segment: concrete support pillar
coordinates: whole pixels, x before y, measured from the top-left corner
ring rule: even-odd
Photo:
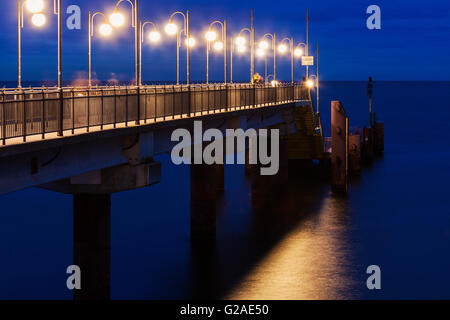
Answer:
[[[281,186],[283,186],[289,182],[289,163],[288,140],[284,137],[280,137],[279,152],[279,169],[278,174],[274,177],[275,179],[275,184]]]
[[[252,166],[250,163],[250,159],[249,154],[250,154],[249,150],[250,144],[247,140],[246,142],[245,151],[245,163],[244,172],[245,176],[251,176],[252,172]]]
[[[348,123],[348,119],[344,109],[339,101],[332,101],[331,108],[332,136],[332,163],[331,161],[332,169],[332,190],[335,192],[347,192],[348,188],[348,150],[349,144]]]
[[[262,176],[260,172],[261,164],[251,165],[251,173],[250,177],[251,181],[251,196],[253,211],[257,212],[261,212],[270,209],[270,201],[273,196],[270,191],[271,181],[269,176]]]
[[[110,212],[111,202],[109,194],[74,194],[74,264],[80,267],[81,271],[81,290],[74,290],[74,300],[106,300],[110,299]]]
[[[224,193],[225,189],[225,165],[223,164],[217,164],[215,165],[216,171],[215,173],[216,177],[216,190],[218,195],[220,195]]]
[[[191,164],[190,171],[191,202],[190,206],[191,214],[191,240],[194,242],[202,242],[209,244],[216,239],[216,215],[217,173],[217,169],[216,165],[199,164],[199,165]]]

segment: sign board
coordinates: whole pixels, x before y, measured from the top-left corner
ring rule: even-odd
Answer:
[[[314,64],[314,56],[302,56],[302,65],[305,66],[313,66]]]

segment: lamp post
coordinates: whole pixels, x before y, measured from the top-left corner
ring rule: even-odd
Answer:
[[[269,48],[269,43],[264,39],[269,38],[270,38],[271,42],[270,46],[273,51],[273,60],[274,58],[273,65],[273,76],[275,82],[276,80],[276,34],[274,33],[275,34],[266,33],[262,38],[261,42],[259,43],[259,47],[258,51],[265,56],[265,82],[268,82],[267,65],[267,55],[264,51]]]
[[[281,42],[280,46],[278,48],[279,52],[283,54],[287,52],[289,49],[291,56],[291,82],[294,83],[294,39],[292,38],[284,38]],[[289,44],[289,48],[288,48],[284,42],[288,42]]]
[[[187,84],[190,84],[190,48],[193,44],[193,41],[190,36],[190,24],[189,11],[185,13],[177,11],[170,15],[168,23],[165,28],[166,33],[170,35],[177,35],[177,51],[179,47],[179,40],[178,29],[177,25],[173,23],[173,17],[178,14],[182,16],[184,20],[183,23],[185,29],[181,31],[184,32],[186,36],[187,58]],[[178,50],[177,53],[177,78],[178,78],[179,59]],[[179,78],[176,83],[179,84]]]
[[[294,49],[294,56],[298,58],[302,57],[303,55],[306,51],[307,45],[305,43],[301,42],[296,45]],[[303,46],[303,50],[302,48]]]
[[[17,0],[17,32],[18,58],[17,62],[18,70],[18,88],[22,87],[21,45],[21,30],[24,26],[24,7],[32,14],[31,21],[36,27],[43,27],[46,23],[46,16],[42,13],[45,6],[44,0],[25,0],[27,1]],[[61,4],[61,0],[54,0],[54,14],[58,16],[58,89],[62,89],[62,25]]]
[[[237,47],[238,52],[241,53],[245,52],[246,50],[245,44],[246,42],[245,38],[241,35],[245,32],[249,32],[250,45],[252,49],[253,47],[253,39],[252,35],[253,35],[252,29],[246,28],[240,29],[239,36],[235,38],[235,40]],[[250,73],[250,79],[252,80],[254,75],[253,64],[252,51],[254,50],[251,50]]]
[[[103,23],[100,25],[99,30],[100,34],[104,36],[108,36],[112,34],[112,29],[111,25],[107,23],[107,20],[105,14],[101,12],[96,12],[92,15],[90,10],[89,13],[89,23],[88,30],[89,34],[88,39],[88,51],[89,49],[88,56],[88,88],[91,89],[92,85],[92,39],[94,36],[94,18],[98,15],[104,16],[103,17]]]
[[[209,47],[211,42],[215,41],[214,45],[214,49],[218,51],[223,50],[224,58],[224,83],[227,83],[227,75],[228,71],[227,62],[227,28],[226,19],[222,22],[216,20],[211,23],[209,27],[209,31],[205,35],[207,41],[206,52],[206,83],[209,84]],[[216,41],[217,35],[212,29],[215,24],[220,24],[222,33],[221,41]]]
[[[317,112],[315,113],[319,114],[319,79],[318,74],[316,75],[309,75],[309,77],[306,83],[307,86],[311,89],[315,87],[316,87],[316,91],[317,107]]]
[[[142,43],[144,43],[145,36],[145,26],[148,25],[152,25],[152,30],[149,34],[149,39],[150,41],[155,43],[159,41],[161,37],[160,33],[157,30],[156,25],[154,22],[150,21],[145,21],[144,23],[140,22],[140,28],[141,40],[140,51],[139,58],[140,56],[140,61],[139,65],[141,69],[139,73],[140,73],[142,80]]]
[[[139,88],[141,85],[141,80],[140,69],[141,71],[140,63],[141,59],[140,58],[140,54],[141,50],[140,47],[141,43],[140,38],[140,28],[138,24],[139,20],[139,15],[138,0],[134,0],[134,2],[130,0],[120,0],[116,2],[114,13],[110,17],[110,21],[111,25],[115,27],[120,27],[124,25],[125,19],[122,13],[119,12],[119,7],[122,2],[127,2],[131,5],[132,13],[131,12],[132,20],[131,25],[135,30],[135,72],[136,84]]]

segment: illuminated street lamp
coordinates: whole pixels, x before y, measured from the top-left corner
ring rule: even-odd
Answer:
[[[17,0],[17,22],[18,64],[18,88],[22,88],[21,61],[21,30],[24,26],[24,9],[26,8],[28,12],[32,13],[31,21],[35,27],[41,27],[45,25],[47,19],[43,12],[45,5],[44,0],[27,0],[23,3],[22,0]],[[63,87],[62,78],[62,27],[61,0],[54,0],[54,7],[53,12],[58,18],[58,80],[59,100],[58,127],[57,136],[63,136],[63,104],[62,85]]]
[[[25,8],[31,15],[31,20],[32,24],[36,27],[43,27],[47,21],[47,17],[42,13],[45,8],[45,0],[17,0],[17,23],[18,63],[18,88],[22,87],[21,49],[21,30],[24,26],[24,14]],[[54,1],[54,14],[58,16],[58,88],[62,88],[62,43],[61,38],[62,24],[62,20],[60,12],[61,4],[61,0],[56,0],[58,1]]]
[[[177,86],[179,83],[179,59],[180,37],[182,32],[185,34],[187,42],[186,48],[187,52],[187,84],[190,84],[190,50],[191,46],[195,45],[195,41],[190,35],[190,24],[189,11],[185,13],[177,11],[170,15],[168,23],[165,27],[165,30],[167,34],[172,36],[177,35]],[[183,16],[183,24],[184,28],[178,33],[178,26],[173,22],[173,18],[177,14]]]
[[[139,58],[140,56],[140,64],[139,62],[141,79],[142,79],[142,43],[144,43],[145,37],[145,26],[148,25],[152,25],[152,30],[149,34],[148,36],[148,40],[153,43],[157,43],[160,39],[161,38],[161,34],[157,31],[156,25],[154,22],[150,21],[145,21],[144,23],[140,22],[140,28],[141,40]]]
[[[99,27],[98,31],[102,36],[107,37],[111,35],[113,30],[112,26],[108,23],[105,14],[101,12],[96,12],[92,15],[90,10],[89,13],[89,23],[88,30],[89,34],[88,39],[88,61],[89,59],[88,66],[88,85],[89,89],[91,89],[92,83],[92,47],[92,39],[94,36],[94,18],[98,15],[104,16],[103,17],[103,22]]]
[[[273,77],[276,82],[276,50],[277,46],[276,41],[276,34],[274,33],[275,34],[266,33],[263,37],[259,44],[259,49],[257,50],[261,50],[264,52],[265,62],[265,82],[268,82],[267,67],[267,55],[265,51],[270,47],[273,51],[273,60],[274,58],[273,65],[274,65],[273,76]],[[270,38],[270,42],[265,39]]]
[[[125,23],[125,18],[123,14],[119,11],[119,7],[122,2],[126,2],[130,4],[132,9],[131,16],[132,20],[131,23],[131,27],[135,29],[135,72],[136,84],[139,88],[141,85],[141,65],[140,67],[141,60],[140,56],[141,50],[141,41],[139,21],[139,7],[138,0],[130,1],[132,0],[117,0],[114,11],[109,17],[109,21],[111,25],[117,28],[122,27]],[[138,124],[140,117],[139,113],[137,123]]]
[[[282,54],[284,54],[288,52],[289,51],[291,55],[291,82],[294,83],[294,39],[292,38],[284,38],[278,47],[278,51]],[[286,45],[285,42],[288,42],[289,45]]]
[[[180,73],[179,59],[180,55],[180,50],[182,43],[181,38],[183,34],[186,36],[184,42],[186,47],[192,48],[195,47],[196,43],[196,39],[192,37],[188,38],[187,38],[185,29],[178,30],[178,29],[179,28],[175,29],[176,33],[176,56],[177,64],[176,69],[177,85],[179,85]],[[174,29],[170,28],[168,28],[172,30]]]
[[[204,35],[207,41],[206,50],[206,83],[209,84],[209,51],[211,42],[215,41],[214,48],[217,52],[223,50],[224,58],[224,83],[227,83],[227,75],[228,71],[227,60],[227,41],[228,43],[227,34],[227,25],[225,19],[223,22],[216,20],[211,23],[208,32]],[[221,27],[221,37],[220,41],[216,41],[217,35],[213,30],[214,24],[219,24]]]
[[[246,40],[243,36],[243,32],[248,32],[249,35],[250,45],[252,49],[254,47],[253,42],[254,37],[253,36],[253,29],[246,28],[242,28],[244,29],[241,29],[238,36],[234,40],[236,47],[237,45],[237,50],[239,53],[243,53],[247,51],[246,44]],[[254,54],[253,50],[254,49],[250,50],[251,55],[250,70],[250,79],[253,79],[254,74],[253,65]],[[233,47],[233,42],[232,40],[231,51],[231,81],[232,79],[232,71],[233,63],[232,65],[234,46]]]

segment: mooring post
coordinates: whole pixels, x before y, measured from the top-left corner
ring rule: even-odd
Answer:
[[[80,267],[81,273],[81,290],[74,289],[74,300],[106,300],[110,299],[110,212],[111,202],[109,194],[74,194],[74,258],[74,264]]]
[[[349,138],[349,143],[350,165],[350,170],[352,175],[360,175],[361,171],[361,137],[358,130],[356,130],[355,133],[351,134]]]
[[[331,108],[332,136],[332,190],[335,192],[347,192],[348,188],[348,150],[349,144],[348,123],[348,119],[345,111],[340,102],[341,101],[332,101]]]
[[[382,154],[384,150],[384,123],[376,122],[375,125],[375,153],[378,155]]]
[[[373,129],[364,127],[363,129],[362,142],[363,142],[362,149],[362,158],[363,162],[367,164],[372,162],[374,157],[374,140]]]

